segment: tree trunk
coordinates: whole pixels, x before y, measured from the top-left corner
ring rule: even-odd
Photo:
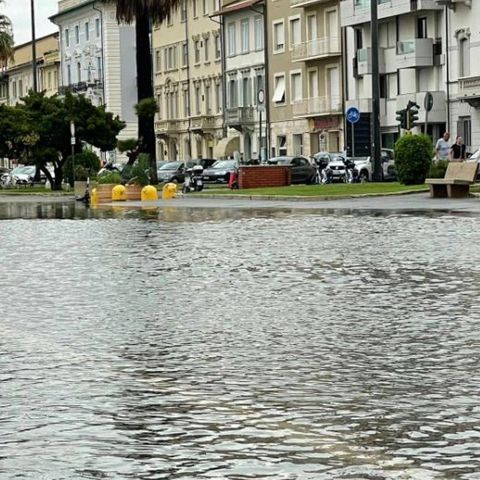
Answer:
[[[136,52],[137,74],[137,82],[138,102],[141,100],[154,97],[153,90],[152,61],[150,41],[150,21],[147,8],[139,8],[136,17]],[[150,158],[150,177],[153,184],[158,184],[156,164],[156,145],[154,126],[154,118],[149,118],[138,116],[138,131],[140,147],[142,153],[147,153]]]

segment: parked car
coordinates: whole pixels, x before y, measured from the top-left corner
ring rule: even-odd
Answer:
[[[317,171],[316,168],[307,157],[301,156],[281,156],[270,158],[269,163],[279,165],[286,165],[291,167],[291,182],[296,184],[303,183],[309,184],[314,183]]]
[[[315,154],[314,153],[313,158],[315,162],[321,170],[325,168],[330,162],[340,156],[345,158],[345,154],[342,152],[319,152]]]
[[[239,166],[237,160],[218,160],[210,167],[204,170],[202,179],[206,183],[228,183],[230,178],[230,174],[236,170]]]
[[[332,178],[331,176],[333,182],[345,182],[346,170],[345,163],[347,158],[345,154],[340,152],[336,153],[329,153],[330,160],[326,167],[331,170]]]
[[[383,149],[382,147],[381,152],[382,180],[387,181],[392,181],[396,179],[394,156],[393,150],[389,149]],[[370,156],[366,157],[358,157],[353,159],[359,172],[360,181],[365,182],[371,181],[373,176],[373,167]]]
[[[172,182],[177,183],[183,183],[185,179],[185,166],[184,162],[178,161],[174,161],[172,162],[168,162],[163,165],[159,168],[157,172],[158,176],[158,181],[162,183]]]

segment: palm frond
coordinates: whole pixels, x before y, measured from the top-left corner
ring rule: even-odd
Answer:
[[[116,15],[118,22],[132,23],[138,15],[138,17],[147,14],[153,23],[158,23],[166,19],[170,12],[176,8],[180,1],[181,0],[104,0],[105,2],[117,5],[116,6]]]

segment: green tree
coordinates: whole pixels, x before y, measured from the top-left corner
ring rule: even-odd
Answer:
[[[14,42],[12,30],[12,25],[10,19],[4,15],[0,15],[0,67],[6,67],[8,60],[13,59],[14,49]],[[0,0],[0,6],[3,2],[3,0]]]
[[[11,158],[16,158],[27,164],[35,164],[45,175],[55,191],[61,189],[63,177],[63,166],[71,154],[70,133],[70,121],[75,122],[76,130],[76,139],[75,152],[82,152],[84,143],[98,148],[103,151],[113,150],[116,146],[118,133],[124,128],[125,124],[102,107],[94,107],[89,100],[82,96],[76,96],[69,94],[62,98],[57,96],[47,97],[42,93],[36,93],[30,92],[28,96],[24,97],[22,103],[14,107],[0,107],[0,154],[5,154]],[[47,164],[52,164],[54,169],[54,179],[47,168]]]
[[[103,0],[116,5],[116,14],[118,22],[131,23],[135,20],[136,38],[137,91],[137,99],[138,103],[145,99],[154,99],[152,72],[152,63],[150,39],[151,23],[159,23],[166,19],[168,15],[178,4],[180,0]],[[157,183],[154,119],[150,116],[138,115],[138,132],[140,144],[140,152],[150,154],[150,166],[152,183]]]
[[[395,154],[395,167],[398,180],[405,185],[423,184],[432,162],[432,143],[430,138],[426,135],[417,135],[407,134],[398,139],[394,146]]]

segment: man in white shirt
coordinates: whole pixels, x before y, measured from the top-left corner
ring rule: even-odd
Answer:
[[[449,158],[449,154],[451,146],[449,142],[450,136],[449,132],[445,132],[442,137],[443,138],[438,139],[438,140],[435,147],[436,155],[437,160],[448,160]]]

